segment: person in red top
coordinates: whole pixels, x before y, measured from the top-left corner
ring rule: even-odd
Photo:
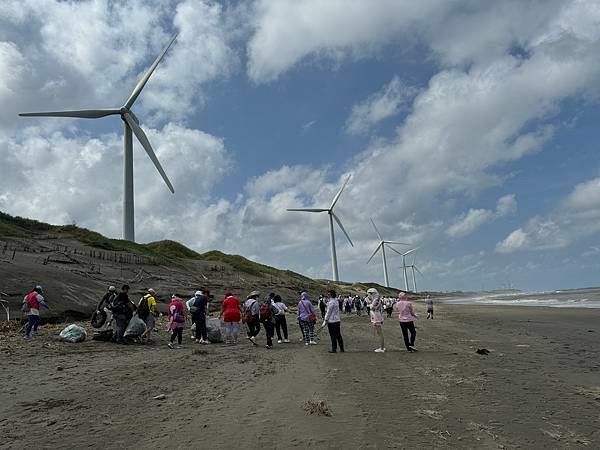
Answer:
[[[239,299],[235,298],[231,292],[225,292],[225,298],[222,303],[220,315],[224,324],[225,344],[237,344],[240,330],[241,312],[241,303]]]
[[[172,300],[168,307],[168,315],[169,319],[168,326],[168,330],[172,332],[171,338],[168,346],[172,349],[176,337],[178,340],[178,348],[180,348],[182,343],[183,330],[185,323],[184,305],[181,299],[175,295],[172,295]]]

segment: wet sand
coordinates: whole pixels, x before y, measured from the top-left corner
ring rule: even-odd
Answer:
[[[450,305],[437,305],[435,321],[427,321],[421,303],[416,308],[422,318],[417,323],[417,354],[405,352],[397,320],[389,319],[385,325],[388,353],[375,354],[376,339],[366,317],[343,318],[342,328],[347,353],[329,354],[329,335],[323,330],[319,345],[307,348],[299,342],[300,332],[290,316],[291,344],[277,344],[271,351],[242,341],[237,347],[192,345],[187,330],[183,349],[171,350],[166,347],[167,332],[157,333],[154,345],[119,346],[91,341],[80,344],[65,344],[57,341],[58,328],[46,327],[33,342],[25,342],[17,334],[3,333],[0,338],[0,448],[207,448],[426,448],[600,448],[600,310]],[[301,406],[309,399],[325,400],[331,411],[331,417],[308,415]],[[491,354],[481,357],[474,350],[487,348]],[[264,329],[257,342],[264,344]],[[165,399],[153,399],[163,393]]]

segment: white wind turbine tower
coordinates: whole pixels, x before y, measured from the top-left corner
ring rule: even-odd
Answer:
[[[416,293],[418,292],[417,287],[416,278],[416,274],[415,272],[419,273],[422,277],[424,276],[421,271],[420,271],[416,265],[416,254],[414,254],[413,257],[413,263],[410,265],[406,266],[406,268],[410,268],[412,270],[413,286],[414,292]]]
[[[135,242],[134,212],[133,152],[132,131],[141,144],[172,193],[174,193],[174,189],[162,167],[145,133],[139,125],[139,121],[131,110],[131,108],[145,86],[154,71],[178,35],[176,33],[165,46],[156,59],[139,81],[124,105],[119,108],[109,109],[76,110],[51,112],[22,113],[18,116],[31,117],[37,116],[52,117],[67,117],[91,119],[96,119],[111,115],[120,115],[124,123],[124,187],[123,210],[123,239]]]
[[[402,256],[402,265],[403,273],[405,288],[406,291],[409,291],[408,281],[407,268],[410,267],[406,265],[406,261],[405,258],[410,254],[416,251],[419,247],[414,248],[406,252],[402,253],[398,251],[392,247],[390,247],[391,249],[397,253]]]
[[[335,220],[342,231],[348,240],[351,246],[354,246],[348,234],[344,228],[340,220],[334,212],[334,208],[342,193],[351,178],[349,174],[341,188],[335,196],[330,207],[325,209],[323,208],[318,209],[312,208],[305,208],[287,209],[287,211],[292,211],[318,213],[327,212],[329,217],[330,240],[331,246],[332,269],[333,281],[339,281],[338,267],[335,243],[334,226],[333,221]]]
[[[387,264],[385,249],[385,244],[410,245],[409,244],[393,241],[387,241],[383,239],[376,226],[372,218],[371,217],[371,222],[376,232],[379,239],[379,243],[375,250],[369,259],[368,258],[367,264],[372,260],[379,250],[381,250],[383,267],[384,278],[385,286],[390,288],[389,282]]]

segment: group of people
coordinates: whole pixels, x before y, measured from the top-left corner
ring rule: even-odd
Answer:
[[[416,333],[414,322],[417,317],[405,292],[400,292],[398,298],[382,297],[375,288],[369,288],[365,298],[347,296],[342,298],[332,289],[328,290],[325,296],[320,296],[317,303],[321,313],[322,325],[317,329],[317,314],[307,292],[301,292],[297,306],[296,317],[304,346],[317,345],[317,333],[327,327],[331,341],[330,353],[345,352],[341,328],[341,313],[351,314],[353,308],[360,316],[362,309],[366,310],[378,339],[378,347],[373,351],[380,353],[386,352],[384,332],[384,313],[390,318],[395,311],[398,317],[406,349],[410,352],[416,351],[415,344]],[[290,342],[286,316],[290,309],[278,294],[271,293],[261,299],[261,292],[256,290],[251,292],[243,303],[230,291],[225,292],[219,313],[225,344],[237,345],[242,324],[246,327],[246,337],[254,346],[258,345],[257,338],[263,327],[266,338],[266,348],[271,350],[276,333],[278,344]],[[129,285],[123,285],[118,293],[114,286],[110,286],[98,305],[98,309],[110,314],[105,325],[113,329],[112,340],[117,343],[125,343],[124,334],[134,314],[145,323],[145,329],[139,338],[143,341],[149,340],[156,326],[156,318],[161,316],[157,306],[156,293],[151,287],[136,304],[129,298]],[[168,346],[173,349],[176,343],[181,347],[187,316],[191,317],[193,332],[192,338],[199,344],[208,344],[207,323],[209,302],[212,297],[208,289],[201,288],[186,302],[173,293],[167,308],[168,323],[167,328],[171,334]],[[41,307],[50,308],[42,295],[43,289],[39,285],[23,299],[23,310],[28,316],[25,338],[31,340],[39,325],[39,312]],[[433,319],[433,300],[426,297],[427,319]]]

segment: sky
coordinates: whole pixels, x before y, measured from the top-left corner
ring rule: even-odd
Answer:
[[[380,256],[366,263],[379,241],[369,219],[373,218],[384,238],[416,245],[419,290],[473,290],[512,287],[527,290],[549,290],[600,285],[600,165],[598,148],[600,101],[600,3],[594,0],[545,0],[488,2],[473,0],[291,0],[265,1],[151,0],[113,1],[2,0],[0,10],[0,211],[56,224],[76,224],[119,239],[122,228],[123,126],[117,115],[97,120],[17,117],[19,112],[120,106],[172,34],[180,34],[133,107],[176,191],[171,194],[139,144],[134,141],[136,238],[140,243],[173,238],[200,252],[216,249],[319,278],[331,278],[327,215],[286,212],[287,207],[326,208],[348,174],[352,178],[335,209],[355,245],[351,247],[336,227],[340,277],[343,281],[383,281]],[[391,285],[402,288],[401,257],[387,251]]]

